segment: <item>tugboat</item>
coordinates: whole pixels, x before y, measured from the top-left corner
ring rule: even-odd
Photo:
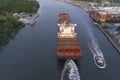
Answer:
[[[98,68],[105,68],[106,67],[106,63],[103,55],[101,51],[99,51],[101,50],[97,48],[97,45],[91,45],[93,44],[90,45],[89,43],[89,47],[92,53],[93,53],[93,57],[95,64]]]
[[[104,58],[101,56],[96,56],[94,57],[95,63],[99,68],[105,68],[106,66],[106,64]]]

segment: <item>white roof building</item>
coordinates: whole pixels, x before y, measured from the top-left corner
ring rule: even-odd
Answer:
[[[104,10],[109,13],[116,14],[120,14],[120,7],[99,7],[99,8]]]
[[[102,15],[103,15],[107,14],[105,10],[97,9],[98,10],[94,10],[97,12]]]

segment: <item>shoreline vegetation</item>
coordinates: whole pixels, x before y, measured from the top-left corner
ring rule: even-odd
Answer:
[[[2,50],[4,45],[6,45],[9,41],[9,40],[13,38],[18,31],[26,25],[24,24],[23,23],[18,21],[19,17],[16,17],[11,14],[17,13],[21,13],[23,12],[27,14],[32,15],[34,13],[36,13],[39,7],[39,3],[37,1],[33,0],[0,0],[0,50]]]
[[[98,23],[100,22],[97,22],[97,25],[104,34],[104,36],[105,34],[108,39],[112,44],[118,51],[119,53],[120,51],[120,45],[114,38],[114,37],[107,32],[106,29],[105,30],[103,26]],[[86,7],[87,3],[90,3],[86,1],[74,0],[75,1],[68,0],[64,0],[64,2],[74,5],[80,7],[86,11],[87,13]],[[94,20],[94,18],[92,16],[91,18]],[[118,0],[116,0],[116,1],[117,1]],[[120,3],[120,2],[119,1],[119,3]],[[90,15],[90,14],[89,13],[89,15]]]
[[[98,3],[102,1],[100,0],[74,0],[73,1],[77,1],[90,2],[98,2]],[[107,1],[114,3],[120,3],[120,0],[104,0]],[[72,0],[63,0],[66,1],[72,1]]]

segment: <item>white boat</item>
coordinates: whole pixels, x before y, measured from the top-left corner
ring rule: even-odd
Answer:
[[[105,62],[104,57],[100,56],[94,56],[94,61],[96,65],[100,68],[105,68],[106,67],[106,63]]]
[[[27,17],[21,18],[17,21],[19,21],[25,24],[30,24],[31,25],[35,23],[36,19],[39,15],[37,12],[36,14],[35,14],[31,17]]]
[[[21,18],[17,21],[23,22],[21,23],[28,24],[29,23],[29,19],[31,18]]]

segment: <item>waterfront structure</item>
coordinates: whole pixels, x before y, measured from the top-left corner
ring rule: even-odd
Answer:
[[[113,17],[111,13],[109,13],[104,10],[103,10],[97,9],[99,10],[94,10],[91,14],[95,19],[101,21],[101,22],[105,22],[107,19],[111,19]]]
[[[61,13],[60,15],[59,13],[58,20],[58,41],[57,54],[58,58],[63,59],[70,59],[75,60],[79,59],[82,55],[82,52],[81,52],[79,44],[77,38],[77,33],[75,31],[75,26],[77,26],[77,24],[72,24],[69,16],[67,13]]]
[[[21,17],[17,20],[25,24],[30,24],[31,25],[35,23],[37,16],[38,18],[38,13],[34,14],[30,17],[25,14],[21,15],[17,15]],[[23,19],[23,16],[27,16],[25,17]],[[14,15],[15,15],[15,14],[14,13]]]
[[[97,20],[102,21],[100,22],[104,22],[108,19],[111,19],[115,17],[117,18],[120,17],[120,7],[98,7],[92,6],[94,7],[89,6],[89,10],[91,15]]]
[[[101,5],[104,7],[106,7],[110,6],[110,2],[106,1],[101,1]]]
[[[109,13],[111,13],[113,17],[120,17],[120,7],[102,7],[102,9]]]

